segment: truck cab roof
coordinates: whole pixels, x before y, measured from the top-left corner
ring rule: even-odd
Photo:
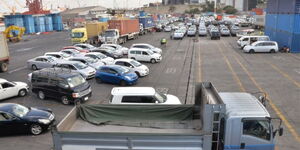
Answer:
[[[222,100],[226,106],[226,113],[228,117],[270,117],[270,115],[267,110],[257,98],[252,95],[248,93],[221,93],[223,92],[219,93],[219,94]]]

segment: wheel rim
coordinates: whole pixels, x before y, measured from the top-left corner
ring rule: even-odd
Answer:
[[[32,125],[31,129],[31,133],[35,135],[37,135],[41,133],[42,131],[42,130],[41,126],[37,125]]]
[[[63,98],[62,96],[62,102],[63,104],[68,105],[69,103],[69,102],[68,98],[64,96]]]
[[[21,90],[20,92],[20,96],[25,96],[26,94],[25,90]]]
[[[152,58],[151,63],[155,63],[155,60],[153,59]]]
[[[45,99],[45,96],[43,92],[41,91],[39,91],[38,95],[40,99]]]

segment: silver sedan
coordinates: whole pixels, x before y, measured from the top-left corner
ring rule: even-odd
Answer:
[[[50,56],[41,56],[34,58],[27,61],[27,65],[29,69],[36,70],[46,68],[50,68],[54,66],[58,60],[57,58]]]

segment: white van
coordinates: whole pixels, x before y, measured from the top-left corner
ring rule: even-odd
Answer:
[[[243,49],[246,45],[250,45],[255,42],[258,41],[270,41],[270,40],[269,36],[244,36],[240,38],[237,42],[238,46],[239,46]]]
[[[181,104],[180,100],[175,96],[174,95],[166,94],[162,94],[156,91],[154,88],[150,87],[118,87],[112,89],[111,94],[110,104],[121,104],[146,105],[166,104],[169,105],[177,104]]]
[[[133,59],[139,61],[144,61],[154,63],[159,62],[163,59],[162,58],[161,54],[157,53],[155,53],[152,51],[147,49],[133,48],[129,50],[128,54],[128,58]]]

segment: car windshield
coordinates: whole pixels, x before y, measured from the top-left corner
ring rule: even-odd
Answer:
[[[97,61],[97,59],[87,58],[86,61],[90,64],[98,62]]]
[[[80,75],[76,75],[78,76],[74,76],[66,79],[67,82],[71,89],[72,88],[78,86],[85,83],[87,81]]]
[[[72,34],[72,38],[82,38],[84,35],[84,33],[82,32],[73,32]]]
[[[142,64],[137,61],[133,60],[129,62],[133,65],[133,66],[138,67],[142,65]]]
[[[107,57],[107,56],[101,53],[99,54],[96,55],[96,56],[101,59],[103,59]]]
[[[67,58],[71,56],[70,54],[65,53],[61,53],[64,58]]]
[[[80,70],[83,69],[87,68],[88,66],[82,63],[74,63],[74,66],[78,69]]]
[[[48,61],[52,62],[56,60],[56,58],[54,57],[47,57]]]
[[[118,73],[124,74],[129,72],[130,70],[124,67],[117,67],[115,68]]]
[[[106,31],[105,33],[105,37],[112,37],[116,36],[116,35],[115,31]]]
[[[157,92],[156,91],[155,95],[154,95],[159,102],[162,103],[166,102],[167,98],[165,95]]]
[[[15,116],[22,117],[26,115],[29,111],[29,108],[26,107],[18,104],[14,105],[12,108],[12,112]]]

